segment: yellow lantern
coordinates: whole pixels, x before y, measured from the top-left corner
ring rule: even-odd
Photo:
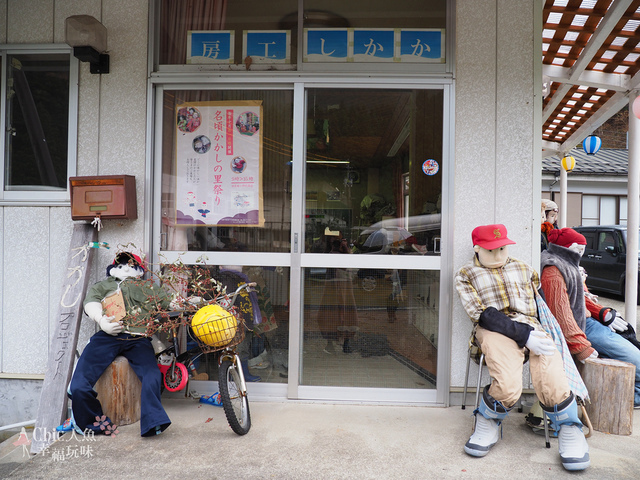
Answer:
[[[562,165],[563,169],[567,172],[571,172],[575,167],[575,159],[573,156],[567,155],[562,158]]]
[[[213,304],[201,308],[196,312],[191,321],[191,326],[195,335],[199,340],[207,345],[215,347],[222,347],[228,344],[235,336],[237,329],[237,320],[234,315],[229,312],[219,305]]]

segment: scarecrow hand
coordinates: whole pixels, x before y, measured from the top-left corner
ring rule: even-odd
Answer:
[[[547,336],[544,332],[534,330],[530,332],[529,337],[527,341],[525,346],[534,354],[539,355],[545,355],[552,356],[557,350],[555,344],[552,339]]]
[[[110,335],[115,336],[122,332],[124,328],[121,322],[112,322],[116,318],[112,316],[108,317],[103,315],[99,322],[100,328],[106,333]]]
[[[95,322],[99,324],[103,316],[103,308],[101,302],[90,302],[85,305],[84,310],[88,317],[95,321]]]
[[[599,357],[599,355],[597,351],[595,349],[590,356],[583,360],[581,360],[579,361],[583,364],[585,364],[586,360],[591,359],[595,359]]]
[[[627,330],[628,324],[620,315],[616,313],[616,315],[612,322],[608,325],[611,330],[615,333],[616,332],[623,332]]]

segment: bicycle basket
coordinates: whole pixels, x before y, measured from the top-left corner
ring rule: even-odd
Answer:
[[[244,335],[244,329],[235,316],[218,304],[213,304],[200,308],[194,315],[191,321],[191,328],[195,337],[201,345],[203,351],[213,351],[217,349],[221,349],[231,344],[236,345],[241,342]]]

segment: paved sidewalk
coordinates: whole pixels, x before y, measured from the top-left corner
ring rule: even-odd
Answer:
[[[634,433],[630,436],[618,436],[594,432],[590,439],[591,468],[583,472],[568,473],[560,465],[556,439],[552,439],[551,449],[544,448],[544,437],[534,434],[524,423],[524,414],[512,411],[504,425],[504,437],[485,458],[471,458],[462,451],[471,430],[471,411],[458,407],[442,408],[258,402],[251,402],[252,428],[247,435],[240,437],[229,428],[222,409],[189,399],[168,398],[163,401],[173,424],[164,434],[154,438],[140,438],[138,423],[121,427],[115,437],[100,436],[91,441],[66,434],[44,454],[33,457],[23,456],[23,446],[13,446],[17,436],[0,445],[0,478],[31,479],[70,478],[78,479],[112,478],[267,479],[416,479],[435,478],[502,479],[527,478],[636,479],[640,474],[640,409],[634,412]]]

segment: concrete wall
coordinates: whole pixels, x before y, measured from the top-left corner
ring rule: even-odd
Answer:
[[[11,44],[38,43],[64,43],[65,19],[70,15],[90,14],[107,26],[111,66],[109,75],[91,75],[88,64],[80,64],[77,146],[78,154],[77,175],[127,174],[136,176],[137,197],[139,218],[135,221],[105,221],[99,240],[108,242],[112,247],[110,251],[101,250],[97,256],[90,283],[103,279],[106,265],[113,261],[113,253],[118,244],[132,243],[143,252],[144,231],[143,216],[144,203],[147,64],[148,0],[0,0],[0,42]],[[0,344],[0,407],[0,425],[35,418],[40,386],[38,380],[23,381],[43,376],[48,356],[49,338],[52,333],[66,265],[68,248],[73,225],[68,207],[50,207],[0,206],[0,221],[2,226],[0,238],[0,326],[2,333]],[[80,351],[95,329],[92,321],[84,318],[78,347]],[[23,411],[16,416],[15,408]]]
[[[531,188],[541,172],[539,147],[540,126],[536,121],[541,83],[534,80],[540,69],[541,0],[458,0],[456,4],[455,153],[455,199],[453,211],[454,239],[452,247],[452,264],[455,271],[472,257],[471,230],[479,224],[504,223],[516,243],[511,254],[533,264],[538,250],[540,187]],[[143,250],[144,230],[143,226],[145,157],[148,0],[0,0],[0,41],[7,43],[63,43],[65,17],[76,14],[91,14],[108,28],[112,71],[107,75],[90,75],[88,64],[81,64],[79,86],[78,175],[128,174],[137,176],[138,221],[106,221],[99,239],[115,246],[130,242]],[[68,207],[28,207],[0,206],[2,232],[0,236],[1,294],[0,326],[3,333],[0,345],[0,391],[18,392],[9,397],[0,395],[0,424],[35,418],[35,411],[28,410],[20,419],[10,412],[25,399],[38,398],[37,387],[17,378],[43,373],[53,318],[57,308],[72,225]],[[463,383],[466,347],[471,326],[452,285],[446,285],[453,300],[450,315],[452,325],[451,386],[460,387]],[[112,261],[113,250],[99,252],[90,283],[104,277],[104,267]],[[95,328],[85,319],[79,346],[83,345]],[[18,389],[12,382],[22,382]]]
[[[535,30],[535,17],[542,17],[542,6],[538,0],[458,0],[456,7],[456,39],[455,186],[453,263],[454,272],[473,257],[471,232],[477,225],[501,223],[507,226],[509,237],[517,243],[510,248],[511,255],[533,265],[537,264],[533,250],[539,249],[540,207],[540,189],[531,189],[535,178],[541,168],[540,153],[533,148],[541,129],[535,122],[536,95],[542,86],[533,80],[540,63],[540,44],[536,39],[542,32]],[[453,302],[452,323],[451,387],[463,386],[471,323],[460,302],[455,287],[451,285]]]

